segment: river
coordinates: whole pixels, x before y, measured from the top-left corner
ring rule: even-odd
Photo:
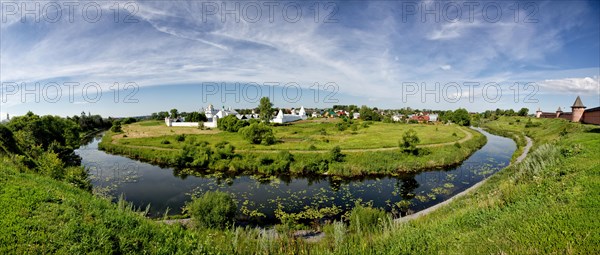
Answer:
[[[182,175],[177,169],[161,167],[119,156],[108,154],[97,149],[103,134],[96,135],[86,144],[82,146],[75,152],[82,157],[82,164],[89,169],[90,177],[96,191],[110,196],[116,199],[121,195],[135,206],[144,210],[150,204],[149,217],[161,217],[166,213],[170,215],[181,213],[182,208],[194,193],[198,194],[210,190],[220,190],[233,194],[240,205],[252,210],[256,210],[266,215],[265,222],[273,219],[273,212],[280,203],[286,212],[298,212],[306,206],[322,207],[336,205],[345,210],[351,209],[358,198],[363,202],[370,202],[373,206],[392,211],[395,203],[403,200],[411,203],[405,211],[416,212],[441,202],[473,185],[508,165],[517,145],[510,139],[490,134],[480,129],[476,129],[487,137],[487,143],[458,166],[412,174],[404,174],[399,176],[378,178],[372,177],[345,179],[325,176],[297,177],[272,177],[267,179],[248,175],[230,176],[217,175],[203,176]]]

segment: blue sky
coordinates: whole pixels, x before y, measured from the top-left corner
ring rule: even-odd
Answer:
[[[277,107],[326,107],[336,104],[367,105],[388,108],[454,109],[464,107],[472,111],[501,108],[529,108],[531,113],[539,107],[552,112],[558,107],[568,108],[579,94],[588,107],[600,106],[600,4],[596,1],[545,1],[535,2],[489,1],[476,3],[457,1],[406,1],[284,2],[230,1],[225,3],[210,1],[139,1],[135,2],[87,1],[71,7],[63,2],[42,1],[38,4],[3,0],[0,33],[0,81],[2,85],[0,116],[21,115],[30,110],[40,114],[73,115],[84,111],[110,116],[135,116],[176,108],[186,111],[198,110],[209,103],[219,106],[242,108],[255,106],[257,95],[271,96]],[[26,14],[22,7],[32,11],[38,14]],[[96,7],[101,15],[95,16]]]

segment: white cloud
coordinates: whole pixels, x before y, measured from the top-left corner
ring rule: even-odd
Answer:
[[[452,66],[450,65],[446,65],[448,64],[440,66],[441,69],[444,70],[448,70],[452,69]]]
[[[36,33],[32,38],[13,36],[31,28],[18,22],[2,28],[2,81],[31,82],[49,80],[75,80],[81,82],[93,81],[109,85],[115,82],[134,82],[142,86],[223,81],[258,82],[300,82],[305,88],[315,83],[335,82],[340,86],[339,93],[370,98],[397,98],[401,82],[424,82],[428,84],[465,81],[500,82],[531,72],[514,68],[521,65],[549,64],[543,59],[550,53],[561,49],[564,31],[574,26],[579,18],[570,13],[581,13],[580,6],[568,6],[569,12],[546,8],[540,23],[526,23],[503,20],[497,23],[482,22],[479,18],[473,22],[417,22],[410,24],[400,22],[397,14],[393,10],[401,3],[383,2],[364,3],[353,17],[338,17],[339,23],[315,23],[312,16],[295,23],[284,22],[279,14],[275,16],[276,22],[270,23],[265,15],[259,23],[248,23],[243,19],[238,23],[229,15],[224,23],[218,13],[204,20],[200,1],[140,1],[137,17],[141,22],[133,24],[114,23],[109,15],[106,22],[90,23],[58,24],[51,26],[40,25],[44,33]],[[560,70],[552,70],[536,74],[535,80],[559,79],[552,75]],[[577,90],[589,90],[590,84],[578,83]],[[587,73],[580,75],[564,75],[560,77],[582,77],[591,75]],[[351,7],[339,4],[345,12]],[[103,13],[110,14],[109,4]],[[556,18],[562,22],[555,24]]]
[[[600,85],[599,81],[598,76],[593,77],[573,78],[545,80],[539,82],[540,87],[548,91],[560,93],[578,94],[587,95],[592,94],[596,94],[600,95]]]

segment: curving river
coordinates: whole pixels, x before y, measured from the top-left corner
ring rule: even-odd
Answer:
[[[336,205],[345,210],[351,209],[357,199],[367,202],[371,201],[373,206],[392,211],[395,203],[403,200],[412,202],[405,211],[416,212],[441,202],[466,189],[508,165],[516,147],[514,140],[490,134],[480,129],[476,129],[487,137],[487,143],[458,166],[450,168],[392,177],[368,177],[357,179],[343,179],[325,176],[299,177],[274,177],[267,179],[247,175],[233,176],[186,176],[171,168],[164,168],[124,157],[108,154],[97,149],[103,134],[99,134],[88,143],[79,148],[76,153],[82,157],[82,164],[90,169],[90,176],[96,191],[115,197],[122,195],[135,206],[144,209],[150,204],[150,217],[160,217],[166,214],[179,214],[186,201],[190,201],[190,194],[213,190],[220,190],[233,194],[241,206],[264,213],[267,221],[274,219],[273,212],[280,203],[286,212],[298,212],[306,206],[314,206],[323,207]]]

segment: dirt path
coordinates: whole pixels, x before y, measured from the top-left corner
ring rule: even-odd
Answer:
[[[463,143],[473,138],[473,134],[460,127],[458,128],[467,136],[457,141],[442,143],[421,145],[417,145],[417,148],[428,148],[452,145],[456,143]],[[174,151],[180,149],[167,148],[151,146],[127,145],[116,142],[120,139],[116,139],[112,140],[112,144],[118,145],[130,148],[150,149],[166,151]],[[364,152],[387,151],[398,150],[398,147],[388,147],[386,148],[380,148],[358,149],[343,149],[342,152],[350,153],[357,152]],[[301,154],[306,153],[327,153],[331,150],[288,150],[288,152],[296,154],[297,153]],[[236,152],[249,153],[247,152],[260,153],[277,153],[282,150],[236,150]]]
[[[405,222],[421,217],[430,213],[450,203],[456,199],[465,195],[475,190],[484,184],[492,176],[490,176],[479,182],[467,189],[457,194],[443,202],[430,207],[413,214],[400,218],[394,220],[396,223]],[[533,144],[532,139],[526,136],[525,137],[527,143],[524,149],[522,154],[515,160],[514,164],[517,164],[524,160]],[[513,164],[514,163],[510,163],[509,166]]]

